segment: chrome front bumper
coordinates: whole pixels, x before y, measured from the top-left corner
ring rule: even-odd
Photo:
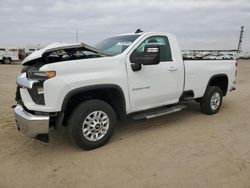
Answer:
[[[14,110],[15,112],[15,116],[17,127],[17,129],[25,135],[34,138],[36,138],[43,141],[48,142],[49,126],[49,116],[38,115],[34,115],[27,112],[23,109],[21,105],[17,105]]]

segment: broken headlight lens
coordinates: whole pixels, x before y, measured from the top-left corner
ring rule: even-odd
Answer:
[[[30,71],[27,73],[27,77],[30,79],[39,80],[43,81],[48,79],[51,78],[55,77],[56,76],[56,72],[54,71]]]

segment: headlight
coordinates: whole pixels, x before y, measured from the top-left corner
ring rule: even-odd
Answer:
[[[44,80],[48,80],[46,79],[52,78],[56,76],[56,72],[54,71],[30,71],[27,73],[27,77],[30,79],[39,80],[43,81]]]

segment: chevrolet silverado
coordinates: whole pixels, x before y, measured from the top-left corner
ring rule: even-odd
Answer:
[[[163,32],[137,32],[129,34],[118,35],[105,39],[93,47],[83,43],[70,44],[64,43],[54,43],[40,50],[34,52],[22,61],[23,68],[22,72],[17,78],[16,105],[14,110],[18,130],[28,136],[49,142],[49,132],[51,128],[67,127],[69,136],[77,146],[87,150],[99,147],[107,143],[115,129],[117,121],[130,115],[133,119],[148,119],[179,111],[185,108],[185,101],[195,101],[199,103],[201,111],[206,114],[216,114],[220,109],[223,97],[230,91],[235,90],[235,80],[237,64],[235,60],[194,60],[184,61],[175,35]]]

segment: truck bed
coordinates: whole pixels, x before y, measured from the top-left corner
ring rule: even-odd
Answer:
[[[197,98],[202,97],[209,81],[208,78],[210,78],[214,75],[228,75],[229,79],[228,82],[228,91],[229,91],[234,81],[234,80],[230,79],[230,78],[234,78],[236,69],[236,60],[184,60],[185,72],[185,82],[184,91],[188,91],[190,90],[194,91],[194,97]]]

